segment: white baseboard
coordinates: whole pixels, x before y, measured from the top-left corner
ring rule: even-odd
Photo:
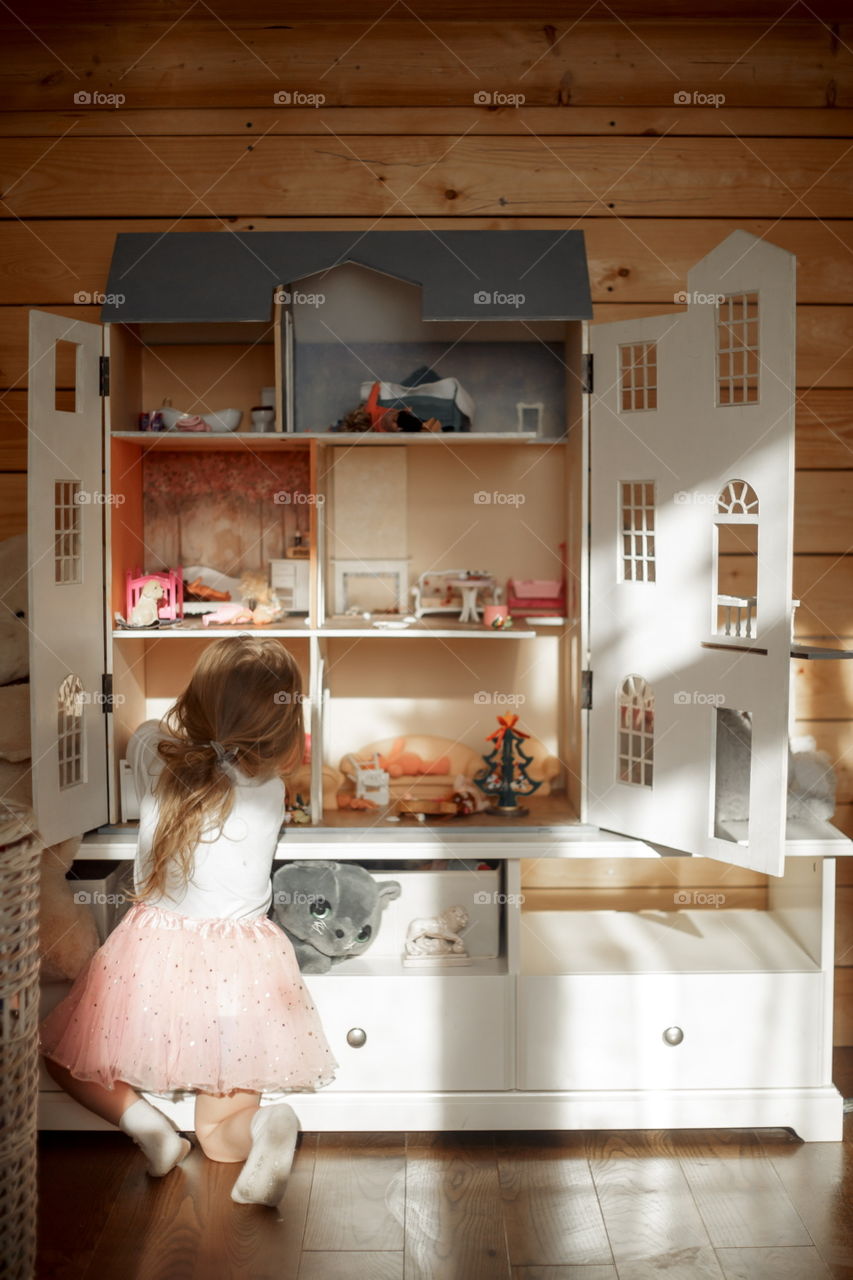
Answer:
[[[266,1096],[264,1102],[290,1101],[305,1131],[406,1131],[623,1130],[701,1128],[791,1128],[805,1141],[841,1141],[843,1134],[843,1100],[833,1085],[815,1089],[640,1091],[633,1092],[433,1094],[403,1092],[368,1094],[328,1093]],[[50,1090],[39,1094],[39,1129],[111,1131],[115,1127],[93,1115],[60,1090]],[[147,1095],[186,1132],[194,1128],[192,1094],[173,1100]]]

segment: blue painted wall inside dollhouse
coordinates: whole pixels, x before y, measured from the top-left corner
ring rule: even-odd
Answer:
[[[515,432],[518,428],[517,402],[543,405],[540,434],[551,437],[565,430],[565,354],[562,344],[533,341],[502,344],[493,342],[408,342],[359,343],[296,343],[294,355],[294,399],[297,431],[325,431],[359,404],[361,382],[376,380],[401,383],[421,365],[431,366],[440,377],[455,377],[474,401],[476,408],[472,432]]]

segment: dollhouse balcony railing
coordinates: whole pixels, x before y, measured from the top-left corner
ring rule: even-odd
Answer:
[[[721,595],[717,597],[718,611],[718,634],[738,638],[755,639],[755,614],[757,597],[738,597]]]

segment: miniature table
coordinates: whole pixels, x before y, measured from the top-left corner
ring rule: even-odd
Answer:
[[[458,587],[462,595],[462,607],[459,618],[460,622],[479,622],[480,618],[477,607],[477,595],[479,590],[483,588],[495,588],[495,579],[488,577],[475,578],[471,577],[448,578],[448,585]]]

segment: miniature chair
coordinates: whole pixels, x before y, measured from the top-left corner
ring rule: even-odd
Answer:
[[[367,799],[379,805],[388,805],[390,801],[389,783],[390,775],[380,767],[378,754],[374,754],[372,762],[368,764],[358,760],[353,754],[347,754],[342,762],[347,764],[352,768],[356,789],[356,799]]]

